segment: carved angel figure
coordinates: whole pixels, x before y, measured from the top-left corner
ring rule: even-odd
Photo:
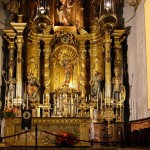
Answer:
[[[7,5],[7,8],[10,12],[11,13],[15,14],[19,14],[19,5],[18,0],[10,0]]]
[[[70,9],[72,6],[72,4],[73,0],[60,0],[58,3],[57,13],[58,13],[60,23],[64,25],[70,25]]]

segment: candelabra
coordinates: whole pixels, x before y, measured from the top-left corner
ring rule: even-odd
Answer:
[[[121,63],[122,59],[121,48],[121,43],[124,39],[123,32],[124,34],[124,30],[113,30],[116,26],[117,22],[116,9],[117,1],[111,0],[102,0],[101,3],[101,9],[99,21],[101,28],[101,32],[104,38],[104,42],[105,62],[105,81],[104,92],[102,98],[101,97],[100,115],[107,123],[107,131],[106,136],[108,142],[111,138],[110,132],[110,127],[111,121],[115,120],[119,122],[123,121],[123,114],[122,109],[123,111],[123,105],[125,98],[125,87],[123,86],[122,75],[122,67]],[[112,70],[111,57],[112,41],[113,43],[114,41],[115,56],[113,70],[114,68],[114,75],[112,78]],[[113,42],[111,37],[114,37]]]

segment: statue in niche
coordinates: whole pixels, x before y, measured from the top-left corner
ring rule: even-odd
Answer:
[[[31,2],[29,4],[29,16],[31,21],[33,21],[37,13],[37,10],[38,4],[37,0],[31,0]]]
[[[64,72],[64,79],[63,86],[69,86],[70,80],[71,78],[71,74],[73,70],[73,64],[71,60],[68,55],[64,52],[60,52],[58,56],[58,59],[60,64],[63,68]]]
[[[16,21],[17,20],[17,16],[19,13],[20,4],[19,4],[18,0],[10,0],[7,4],[7,8],[10,13],[10,17],[11,21]]]
[[[101,91],[102,93],[102,74],[100,72],[96,72],[91,81],[90,80],[91,89],[91,93],[92,97],[94,97],[100,94]]]
[[[15,90],[16,79],[15,78],[11,78],[11,80],[9,82],[9,88],[8,93],[10,94],[11,98],[14,98]]]
[[[95,0],[92,0],[92,2],[93,14],[94,18],[99,18],[99,14],[100,10],[99,11],[100,5],[99,1]]]
[[[36,96],[38,92],[39,86],[40,86],[39,82],[38,82],[36,77],[34,77],[34,73],[33,75],[32,71],[28,74],[27,78],[28,80],[27,91],[29,98],[30,101],[35,102],[36,102]]]
[[[57,11],[59,18],[59,20],[60,24],[65,25],[70,25],[70,10],[72,6],[73,2],[73,0],[59,0],[57,7]]]
[[[117,99],[119,98],[119,94],[121,91],[121,84],[122,82],[120,78],[119,68],[116,67],[114,70],[114,72],[115,76],[112,78],[113,90],[114,94],[114,98]]]

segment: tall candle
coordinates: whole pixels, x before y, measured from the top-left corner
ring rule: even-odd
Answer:
[[[67,102],[67,93],[66,95],[66,104]]]
[[[77,93],[77,103],[78,105],[79,98]]]
[[[50,99],[49,94],[47,94],[48,103],[49,105],[49,101]]]
[[[98,110],[98,94],[97,96],[97,112]]]
[[[43,118],[44,116],[44,93],[43,95]]]
[[[73,104],[73,98],[71,93],[71,104]]]
[[[13,91],[12,93],[12,109],[13,107]]]
[[[101,110],[102,108],[102,92],[100,92],[101,96]]]
[[[43,95],[43,106],[44,104],[44,93]]]
[[[75,94],[75,101],[77,98],[77,94]]]
[[[54,97],[54,103],[56,103],[55,100],[55,94],[53,95]]]
[[[61,105],[61,93],[60,95],[59,104],[59,109]]]
[[[8,109],[9,107],[9,93],[8,96],[8,100],[7,98],[8,105]]]
[[[120,116],[121,114],[121,102],[120,104]]]
[[[28,108],[28,93],[27,95],[27,110]],[[18,104],[18,101],[17,102]]]

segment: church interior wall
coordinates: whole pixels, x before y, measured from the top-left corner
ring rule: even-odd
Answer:
[[[144,14],[144,4],[144,0],[139,4],[138,9],[134,10],[135,8],[125,4],[124,11],[125,26],[128,30],[129,28],[129,33],[127,41],[128,48],[127,57],[129,80],[129,89],[130,97],[129,95],[130,113],[130,120],[138,120],[144,118],[146,118],[150,116],[150,110],[148,110],[148,101],[147,92],[148,94],[147,87],[147,79],[146,60],[146,56],[145,37],[145,33]],[[129,19],[132,18],[131,20]]]
[[[149,24],[150,18],[149,11],[150,5],[150,1],[146,0],[144,5],[145,15],[145,23],[146,37],[146,48],[147,60],[146,58],[147,62],[147,73],[148,83],[150,83],[150,65],[149,67],[150,61],[149,57],[150,55],[150,41],[149,43],[150,35],[150,28]],[[148,101],[149,99],[148,107],[150,110],[150,84],[148,84]]]

